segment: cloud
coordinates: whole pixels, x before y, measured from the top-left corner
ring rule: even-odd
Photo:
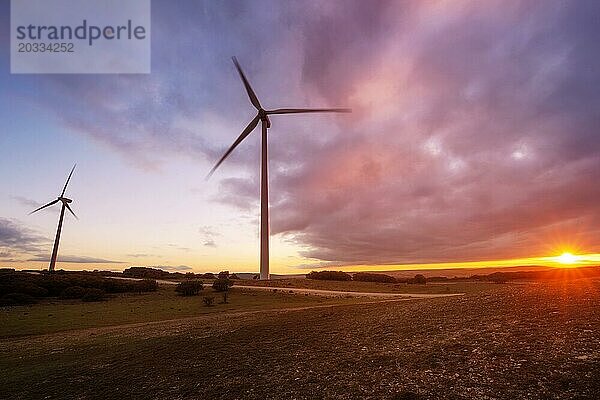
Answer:
[[[208,226],[204,226],[199,228],[199,232],[202,238],[203,244],[204,246],[211,247],[217,247],[217,245],[215,239],[216,237],[220,236],[220,233],[216,231],[213,227]]]
[[[0,217],[0,252],[13,255],[21,253],[33,252],[37,252],[46,247],[49,242],[47,238],[35,231],[26,227],[16,220]]]
[[[244,3],[153,2],[153,73],[146,76],[29,76],[36,89],[36,101],[71,130],[100,143],[144,168],[156,168],[174,156],[214,163],[252,117],[252,111],[228,57],[237,55],[265,107],[352,106],[353,115],[274,116],[269,138],[271,231],[298,245],[303,256],[325,263],[384,263],[453,261],[528,256],[556,251],[547,244],[583,240],[587,251],[600,251],[598,204],[600,173],[600,94],[599,1],[526,1],[446,2],[346,1],[342,3],[307,1],[301,3],[259,2],[250,6]],[[222,168],[217,200],[248,214],[255,213],[259,197],[259,134],[246,139]],[[206,246],[217,244],[213,236],[200,232]]]
[[[314,95],[334,104],[351,104],[355,113],[322,133],[327,139],[279,130],[274,121],[271,155],[271,231],[297,244],[305,257],[330,262],[377,264],[490,259],[548,254],[571,242],[586,241],[584,248],[592,252],[600,249],[596,233],[600,174],[600,137],[594,133],[600,121],[600,94],[593,89],[600,83],[600,60],[598,43],[592,40],[600,31],[593,17],[600,15],[599,3],[515,2],[507,6],[504,2],[468,3],[414,3],[378,2],[365,11],[363,4],[349,2],[315,19],[307,20],[302,82]],[[250,177],[223,180],[220,201],[245,209],[257,203],[257,168],[252,164]]]
[[[156,258],[160,258],[163,256],[153,254],[143,253],[133,253],[132,254],[128,254],[125,256],[129,257],[134,258],[153,257]]]
[[[72,263],[93,264],[97,263],[99,264],[108,263],[124,263],[120,261],[107,260],[99,258],[84,256],[60,255],[60,253],[57,257],[57,262]],[[34,257],[27,260],[27,261],[42,262],[49,262],[51,257],[47,254],[39,254]]]
[[[191,248],[182,246],[175,244],[169,243],[171,244],[167,244],[167,246],[172,248],[178,250],[178,251],[187,252],[191,251]]]
[[[177,266],[148,266],[148,268],[152,268],[159,269],[166,271],[175,271],[173,272],[182,271],[191,271],[192,267],[184,265],[181,265]]]

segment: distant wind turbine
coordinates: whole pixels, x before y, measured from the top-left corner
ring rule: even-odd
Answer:
[[[256,127],[260,120],[262,127],[261,177],[261,215],[260,238],[261,243],[260,248],[260,279],[270,279],[269,270],[269,220],[268,197],[268,183],[267,130],[272,126],[268,115],[310,113],[350,113],[352,109],[342,108],[321,108],[317,109],[297,108],[286,108],[270,110],[263,109],[255,93],[235,57],[232,57],[233,61],[246,90],[251,103],[258,111],[257,115],[250,122],[240,135],[219,160],[209,173],[206,179],[210,178],[215,171],[221,164],[232,152]]]
[[[72,201],[71,199],[64,197],[67,187],[72,175],[76,165],[74,165],[70,173],[62,191],[59,197],[55,200],[33,211],[28,215],[30,215],[45,208],[49,207],[59,202],[62,202],[62,206],[57,230],[52,253],[49,266],[49,272],[53,272],[55,270],[55,266],[58,252],[59,243],[63,220],[65,212],[65,208],[68,209],[75,218],[78,219],[77,217],[69,205]]]

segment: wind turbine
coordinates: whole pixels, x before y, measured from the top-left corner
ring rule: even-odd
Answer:
[[[251,103],[258,111],[256,116],[250,122],[240,135],[219,160],[209,173],[207,179],[211,177],[214,172],[231,153],[256,127],[260,120],[262,128],[261,174],[261,213],[260,236],[260,279],[270,279],[269,270],[269,220],[268,197],[268,178],[267,135],[268,129],[272,126],[268,115],[311,113],[350,113],[352,109],[342,108],[321,108],[317,109],[299,108],[286,108],[267,110],[263,108],[245,75],[236,58],[234,56],[232,59],[235,66],[243,83]]]
[[[71,170],[67,180],[61,193],[59,197],[55,200],[33,211],[28,215],[30,215],[45,208],[52,206],[60,201],[62,204],[57,231],[56,234],[49,266],[49,272],[53,272],[55,270],[55,266],[58,252],[59,243],[63,220],[65,212],[65,208],[68,209],[75,218],[78,219],[77,217],[69,205],[72,201],[71,199],[64,197],[67,186],[75,168],[76,163]]]

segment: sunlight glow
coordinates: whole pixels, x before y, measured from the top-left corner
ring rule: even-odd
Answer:
[[[557,257],[557,261],[562,264],[572,264],[578,261],[578,257],[569,252],[565,252],[561,254],[561,255]]]

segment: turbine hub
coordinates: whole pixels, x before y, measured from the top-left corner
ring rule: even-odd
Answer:
[[[60,200],[67,203],[72,203],[72,201],[74,200],[63,197],[59,197],[59,201]]]
[[[268,117],[266,110],[265,110],[261,108],[261,109],[258,110],[258,116],[260,119],[262,121],[266,123],[267,128],[270,128],[271,125],[270,120]]]

